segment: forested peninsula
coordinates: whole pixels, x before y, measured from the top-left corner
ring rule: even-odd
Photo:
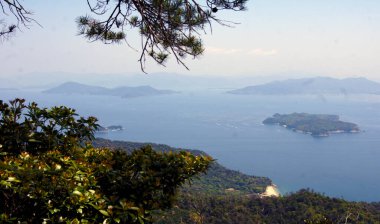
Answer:
[[[301,132],[303,133],[310,134],[313,136],[320,137],[329,136],[330,134],[341,133],[354,133],[359,132],[359,128],[357,124],[352,123],[348,122],[340,121],[338,115],[318,114],[299,113],[285,114],[280,114],[276,113],[271,117],[268,118],[263,121],[263,124],[277,124],[297,132]]]
[[[270,223],[301,223],[308,224],[317,223],[322,224],[345,223],[380,223],[380,203],[350,202],[343,199],[332,198],[315,192],[309,189],[302,189],[297,192],[277,197],[262,197],[260,193],[264,191],[266,186],[272,183],[270,179],[265,177],[250,176],[236,171],[230,170],[215,162],[206,173],[194,180],[189,184],[184,185],[179,191],[177,200],[172,208],[162,211],[156,211],[153,216],[153,223],[160,224],[176,224],[180,223],[193,224],[205,223],[212,224]],[[129,142],[123,141],[114,141],[98,138],[93,143],[95,147],[104,147],[122,149],[131,152],[137,148],[149,145],[154,149],[163,152],[174,151],[181,150],[162,144]],[[207,155],[199,150],[195,150],[183,149],[195,155]]]
[[[215,161],[208,170],[206,174],[201,175],[200,178],[195,179],[191,184],[185,186],[182,190],[187,192],[192,191],[222,195],[228,193],[230,194],[255,195],[259,196],[260,194],[265,192],[267,186],[272,185],[272,181],[266,177],[261,177],[244,174],[240,172],[228,169],[221,165]],[[204,152],[199,150],[184,149],[174,148],[163,144],[130,142],[126,141],[113,141],[101,138],[97,138],[93,143],[94,147],[103,147],[127,150],[128,152],[132,152],[134,150],[148,145],[152,147],[154,150],[162,152],[168,152],[172,151],[177,152],[185,150],[194,155],[208,155]]]

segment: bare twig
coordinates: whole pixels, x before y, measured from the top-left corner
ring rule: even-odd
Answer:
[[[15,28],[21,29],[21,27],[26,27],[28,28],[30,23],[35,23],[41,26],[37,21],[32,18],[33,13],[30,11],[24,8],[22,4],[17,0],[0,0],[0,5],[1,11],[5,16],[9,16],[17,21],[15,22],[8,23],[4,20],[2,20],[3,27],[0,31],[0,37],[5,38],[9,36],[11,34],[17,29]]]

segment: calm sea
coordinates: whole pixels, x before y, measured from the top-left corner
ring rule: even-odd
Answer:
[[[103,126],[122,125],[126,130],[97,135],[100,137],[118,140],[161,143],[177,147],[203,150],[215,158],[226,167],[254,175],[270,177],[283,194],[305,188],[310,188],[328,195],[356,201],[380,201],[380,96],[363,95],[359,96],[347,95],[333,96],[243,96],[223,94],[219,91],[190,92],[174,95],[126,99],[104,96],[64,95],[48,95],[37,92],[0,91],[0,99],[11,99],[15,97],[21,97],[38,102],[41,106],[66,105],[77,109],[78,114],[97,116]],[[293,132],[278,126],[265,126],[260,123],[267,117],[277,113],[291,113],[293,112],[324,113],[340,115],[341,120],[357,123],[364,132],[356,134],[340,134],[322,138],[315,138],[308,135]]]

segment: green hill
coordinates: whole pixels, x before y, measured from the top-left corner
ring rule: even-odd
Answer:
[[[206,174],[201,175],[199,179],[195,179],[192,183],[184,186],[182,190],[185,192],[189,192],[208,193],[217,195],[232,194],[239,194],[243,195],[263,193],[268,185],[272,185],[272,181],[269,178],[247,175],[240,172],[231,170],[224,167],[215,161],[211,166]],[[175,151],[184,150],[196,155],[206,155],[205,152],[198,150],[183,149],[175,148],[163,144],[130,142],[126,141],[114,141],[98,138],[93,143],[94,147],[103,147],[123,149],[129,151],[142,147],[146,145],[151,145],[154,150],[166,152],[169,151]]]

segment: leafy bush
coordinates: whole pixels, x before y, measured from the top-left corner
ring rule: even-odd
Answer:
[[[65,150],[81,145],[94,138],[94,132],[99,125],[95,124],[98,120],[94,117],[85,118],[81,117],[77,118],[76,110],[64,106],[48,108],[39,108],[37,104],[33,102],[28,105],[25,104],[25,100],[18,98],[7,103],[0,100],[0,150],[4,152],[13,153],[17,154],[24,151],[31,153],[39,153],[54,149]]]
[[[16,99],[7,104],[1,102],[0,115],[1,148],[0,157],[0,223],[150,223],[150,211],[171,207],[178,187],[197,174],[206,171],[211,161],[210,157],[196,156],[186,152],[175,153],[171,152],[163,153],[154,151],[148,146],[136,150],[131,153],[119,150],[112,150],[105,148],[97,149],[88,144],[84,146],[85,142],[91,139],[97,126],[95,118],[81,118],[77,119],[73,109],[62,107],[54,107],[50,109],[39,109],[35,103],[25,106],[24,100]]]

